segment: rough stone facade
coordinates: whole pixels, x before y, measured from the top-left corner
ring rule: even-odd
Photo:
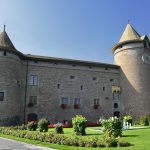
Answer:
[[[70,122],[73,116],[79,114],[84,116],[91,122],[97,122],[100,117],[120,116],[126,114],[132,115],[138,117],[143,114],[150,115],[150,103],[149,99],[150,95],[150,80],[149,76],[150,70],[149,63],[146,57],[150,56],[149,41],[147,37],[137,39],[139,36],[132,27],[128,25],[126,31],[122,37],[120,43],[113,48],[114,56],[116,65],[93,62],[46,57],[22,54],[21,52],[17,51],[11,42],[5,31],[0,34],[0,113],[0,125],[12,125],[26,122],[29,120],[38,120],[41,118],[47,118],[51,123],[62,122]],[[126,33],[132,31],[132,35]]]

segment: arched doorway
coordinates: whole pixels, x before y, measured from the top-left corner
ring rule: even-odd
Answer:
[[[119,111],[115,111],[114,113],[114,117],[115,117],[119,118],[120,116],[120,112]]]
[[[28,114],[28,118],[27,116],[28,121],[38,121],[38,115],[34,113]]]

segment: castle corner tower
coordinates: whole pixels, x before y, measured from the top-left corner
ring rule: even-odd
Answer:
[[[23,115],[22,110],[23,110],[24,90],[24,74],[23,70],[24,70],[23,62],[21,59],[21,54],[19,51],[18,52],[14,46],[5,30],[5,25],[4,27],[4,31],[0,33],[0,80],[0,126],[9,125],[15,125],[20,123],[20,119]]]
[[[142,115],[150,115],[150,76],[149,78],[150,70],[150,42],[147,36],[146,35],[142,36],[139,35],[133,27],[129,24],[127,24],[127,25],[124,32],[119,41],[119,43],[114,46],[113,49],[115,64],[119,65],[120,67],[120,85],[122,89],[121,98],[122,107],[121,110],[123,115],[131,115],[135,117],[136,118],[140,117]]]

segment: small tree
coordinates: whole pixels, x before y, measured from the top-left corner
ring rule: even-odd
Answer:
[[[56,125],[55,123],[55,132],[58,134],[63,134],[64,132],[63,131],[63,127],[61,123],[57,123]]]
[[[102,122],[102,126],[104,127],[103,133],[104,131],[104,139],[114,138],[122,136],[122,121],[119,119],[115,117],[111,117],[111,118],[107,120],[103,120]]]
[[[37,122],[33,121],[29,121],[31,122],[28,122],[27,126],[27,130],[32,131],[36,131],[37,127]]]
[[[140,119],[140,124],[144,126],[148,126],[149,125],[149,121],[147,116],[145,115],[146,116],[141,116]]]
[[[124,116],[123,120],[126,122],[129,122],[127,123],[131,124],[133,123],[133,119],[132,116],[127,115],[129,116]]]
[[[38,127],[40,132],[47,132],[48,130],[48,121],[47,120],[43,118],[44,119],[41,119],[38,123]]]
[[[81,115],[76,115],[76,117],[73,117],[72,120],[73,127],[74,131],[76,134],[77,135],[85,135],[86,133],[85,134],[86,122],[87,122],[86,118]]]

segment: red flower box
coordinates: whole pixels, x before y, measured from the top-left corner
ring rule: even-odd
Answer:
[[[33,107],[34,104],[30,102],[28,103],[28,107]]]
[[[61,104],[61,108],[64,109],[66,109],[67,105],[65,104]]]
[[[101,125],[100,123],[96,123],[90,122],[91,123],[86,123],[86,127],[97,127]]]
[[[94,105],[93,107],[94,109],[98,109],[99,105]]]
[[[74,109],[78,109],[79,107],[79,105],[78,104],[74,104]]]
[[[72,128],[72,125],[70,124],[67,125],[63,124],[63,126],[62,124],[63,128]],[[50,124],[49,123],[48,128],[55,128],[55,124]]]

